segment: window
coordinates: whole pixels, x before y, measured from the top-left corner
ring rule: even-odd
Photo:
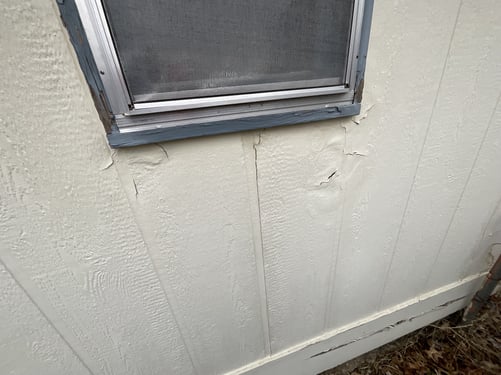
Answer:
[[[60,11],[108,134],[110,144],[115,147],[126,146],[204,135],[291,124],[357,114],[359,110],[373,0],[93,0],[58,0]]]

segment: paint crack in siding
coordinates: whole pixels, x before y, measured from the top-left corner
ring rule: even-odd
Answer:
[[[115,158],[116,152],[114,149],[109,155],[109,159],[107,160],[105,165],[100,168],[100,171],[104,171],[110,169],[115,163]]]
[[[110,160],[108,160],[108,163],[99,170],[103,171],[108,170],[109,168],[113,166],[114,162],[114,161],[110,156]]]
[[[349,156],[368,157],[367,156],[369,155],[361,153],[357,151],[352,151],[354,152],[344,152],[344,155]]]
[[[137,189],[137,184],[134,178],[132,178],[133,187],[134,187],[135,194],[136,200],[139,194],[138,187]]]
[[[337,169],[329,175],[326,180],[320,182],[319,185],[320,186],[322,186],[330,183],[334,178],[337,174],[338,170]]]
[[[257,155],[257,151],[256,147],[260,145],[261,145],[262,141],[262,132],[259,132],[257,136],[258,140],[258,141],[253,143],[255,144],[253,145],[255,153],[256,153],[256,157]]]
[[[253,143],[254,157],[255,172],[256,188],[258,192],[258,202],[260,205],[259,198],[259,180],[258,161],[258,152],[257,148],[260,144],[261,146],[262,139],[262,135],[261,130],[258,134],[257,139],[257,143],[256,141]],[[260,207],[259,205],[259,209],[260,211]]]
[[[342,124],[341,126],[344,130],[344,136],[343,153],[345,155],[347,155],[346,149],[347,143],[347,131],[348,133],[347,125]]]
[[[163,145],[159,143],[155,143],[156,146],[160,148],[160,149],[164,154],[166,158],[166,160],[169,160],[169,155],[166,149]]]
[[[262,278],[263,282],[261,287],[266,306],[266,311],[262,314],[263,324],[263,330],[265,341],[266,352],[270,355],[272,354],[271,343],[271,333],[270,320],[268,314],[268,293],[266,283],[265,266],[263,250],[264,246],[263,241],[263,234],[261,210],[261,206],[259,186],[258,150],[258,146],[262,144],[262,132],[259,131],[256,138],[253,143],[254,159],[256,199],[257,199],[257,210],[259,225],[259,236],[261,256],[259,267],[262,267]]]
[[[345,124],[341,125],[341,126],[344,130],[344,136],[343,153],[345,156],[362,157],[367,157],[368,155],[364,153],[357,151],[352,151],[350,152],[346,151],[346,150],[348,143],[348,126]]]
[[[357,116],[355,120],[352,120],[353,123],[357,125],[360,125],[362,121],[363,121],[368,118],[369,113],[376,105],[377,104],[373,104],[369,106],[362,115]]]
[[[456,298],[438,306],[428,311],[413,316],[409,318],[400,320],[396,322],[374,332],[368,334],[349,341],[329,349],[325,350],[314,355],[309,358],[311,359],[332,352],[362,340],[364,340],[397,327],[398,326],[404,323],[410,322],[425,315],[445,308],[452,304],[462,300],[468,298],[468,296],[461,296],[463,297]]]

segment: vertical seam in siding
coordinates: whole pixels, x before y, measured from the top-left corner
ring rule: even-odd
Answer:
[[[264,339],[265,352],[268,356],[272,355],[271,342],[270,323],[268,309],[268,296],[266,282],[266,276],[265,265],[263,236],[261,212],[261,205],[259,187],[258,153],[257,147],[262,143],[261,132],[259,130],[257,142],[252,143],[253,168],[255,182],[252,195],[254,195],[253,199],[258,211],[252,214],[258,217],[252,221],[257,221],[255,224],[254,244],[256,267],[260,298],[262,327]]]
[[[117,161],[112,157],[116,154],[112,154],[111,156],[114,162],[113,166],[119,178],[122,189],[125,195],[135,223],[141,236],[142,241],[147,251],[148,256],[152,265],[153,270],[166,300],[167,306],[172,316],[174,322],[178,330],[183,344],[194,371],[197,375],[203,372],[200,365],[196,360],[192,349],[190,345],[188,345],[188,341],[185,337],[184,323],[182,326],[175,312],[176,309],[172,306],[172,299],[170,298],[166,287],[162,281],[156,264],[151,254],[151,251],[142,227],[138,220],[138,216],[135,208],[133,202],[132,203],[123,181],[123,177],[121,169],[118,165]],[[137,189],[136,194],[137,196]]]
[[[436,110],[441,89],[450,56],[452,46],[460,15],[464,0],[461,0],[458,6],[456,17],[452,29],[447,52],[442,69],[436,93],[428,121],[424,139],[421,146],[418,158],[414,171],[413,179],[410,187],[398,230],[397,235],[391,254],[390,262],[387,268],[383,285],[381,289],[379,297],[378,310],[380,310],[382,304],[384,293],[386,289],[389,277],[393,264],[404,221],[406,216],[411,196],[414,190],[417,174],[428,138],[431,125]]]
[[[332,313],[332,305],[334,289],[334,284],[337,271],[339,252],[341,244],[341,236],[343,232],[344,221],[345,205],[346,197],[344,189],[342,189],[342,194],[343,196],[341,208],[341,219],[337,235],[337,240],[331,255],[331,259],[329,272],[329,276],[327,290],[327,297],[326,299],[327,303],[325,308],[324,321],[324,330],[327,330],[330,321],[330,317]]]
[[[70,343],[49,317],[36,302],[28,292],[28,291],[16,277],[15,275],[7,265],[4,260],[0,258],[0,263],[7,271],[14,281],[33,304],[40,313],[57,334],[63,341],[80,362],[90,375],[94,375],[95,374],[72,345]]]
[[[449,223],[446,231],[443,237],[439,248],[435,255],[432,265],[429,270],[425,281],[423,285],[424,287],[428,286],[429,281],[438,259],[449,233],[451,227],[463,199],[464,194],[469,184],[474,170],[479,158],[481,150],[482,150],[486,140],[487,136],[492,124],[499,105],[501,101],[501,91],[496,101],[496,103],[490,116],[488,125],[485,130],[480,144],[477,150],[475,158],[473,163],[460,196],[458,200],[453,214]],[[477,249],[482,240],[481,236],[478,241],[478,245],[476,247]],[[496,208],[495,207],[491,216],[495,213]],[[489,224],[490,220],[486,224],[486,229]]]

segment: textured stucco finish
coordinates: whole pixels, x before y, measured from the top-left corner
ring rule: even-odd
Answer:
[[[376,1],[362,114],[356,118],[166,143],[111,151],[54,3],[49,0],[0,1],[0,276],[0,369],[7,374],[219,374],[234,370],[416,297],[486,270],[492,260],[488,244],[499,238],[501,215],[501,26],[495,17],[501,13],[501,3],[495,0]]]

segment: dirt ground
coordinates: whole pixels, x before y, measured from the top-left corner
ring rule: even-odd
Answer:
[[[434,374],[447,375],[451,374],[466,375],[501,375],[501,292],[492,297],[476,320],[468,324],[461,323],[462,311],[421,329],[371,352],[326,372],[320,375],[374,375],[378,374],[385,375],[429,375]]]

